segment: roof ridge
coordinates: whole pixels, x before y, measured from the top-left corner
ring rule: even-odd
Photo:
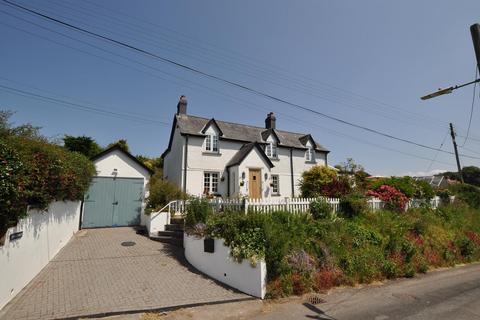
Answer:
[[[185,116],[210,121],[208,120],[215,119],[216,122],[221,122],[229,124],[238,125],[240,125],[254,128],[264,130],[264,131],[269,129],[266,128],[252,125],[235,122],[220,120],[216,118],[210,118],[202,117],[193,115],[185,114],[180,115],[183,117]],[[290,131],[280,130],[275,128],[274,130],[281,133],[295,134],[304,136],[308,135],[312,135],[309,133],[302,133]]]

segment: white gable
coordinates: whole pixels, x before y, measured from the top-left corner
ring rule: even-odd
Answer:
[[[278,143],[278,141],[275,136],[276,135],[270,134],[266,140],[266,142],[269,142]]]
[[[133,160],[124,153],[119,150],[115,149],[102,156],[94,161],[97,173],[97,176],[114,177],[115,168],[117,173],[116,176],[119,177],[140,178],[144,178],[147,182],[150,176],[148,171]]]
[[[216,125],[211,124],[211,126],[210,124],[206,130],[205,129],[205,134],[208,135],[219,135],[219,131],[217,127],[216,126]]]

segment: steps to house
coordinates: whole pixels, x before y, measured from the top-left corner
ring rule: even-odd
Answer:
[[[157,235],[149,237],[153,240],[158,241],[164,243],[168,243],[179,247],[183,247],[184,218],[177,218],[175,217],[171,219],[170,224],[165,225],[165,231],[158,231]]]

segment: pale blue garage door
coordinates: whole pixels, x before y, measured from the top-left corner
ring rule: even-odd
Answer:
[[[82,228],[110,227],[121,226],[131,226],[140,224],[140,218],[143,195],[143,189],[144,181],[140,178],[124,178],[94,177],[84,201],[84,207],[82,223]]]

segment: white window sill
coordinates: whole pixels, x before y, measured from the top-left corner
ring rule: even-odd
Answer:
[[[202,155],[215,156],[220,156],[223,155],[219,152],[211,151],[204,151],[203,150]]]

